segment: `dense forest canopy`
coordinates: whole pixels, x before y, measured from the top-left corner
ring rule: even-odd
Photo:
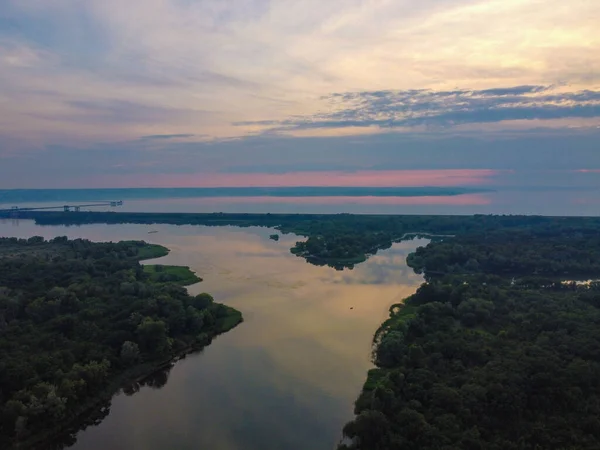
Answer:
[[[467,234],[431,243],[412,254],[408,260],[414,269],[425,274],[428,281],[403,303],[392,307],[390,318],[377,334],[374,357],[377,368],[371,371],[356,405],[357,417],[343,429],[352,442],[340,445],[340,449],[381,450],[444,450],[457,449],[506,450],[600,449],[600,283],[578,284],[562,280],[600,277],[600,228],[591,231],[584,226],[574,228],[530,229]]]
[[[513,276],[522,281],[536,279],[550,281],[557,279],[596,277],[600,276],[600,225],[597,229],[581,227],[542,229],[528,229],[502,230],[485,233],[474,232],[435,243],[426,248],[420,248],[408,257],[408,264],[420,273],[425,273],[427,278],[436,278],[448,274],[485,274],[501,276]]]
[[[138,260],[165,255],[168,249],[139,242],[97,243],[79,239],[70,240],[62,236],[46,242],[41,236],[28,239],[0,238],[0,409],[0,448],[6,448],[17,443],[26,444],[46,437],[102,404],[102,400],[110,397],[123,381],[151,373],[154,368],[182,352],[208,344],[212,337],[231,328],[242,320],[239,312],[215,302],[209,294],[190,296],[180,284],[199,280],[188,269],[174,273],[171,265],[160,269],[144,270]]]

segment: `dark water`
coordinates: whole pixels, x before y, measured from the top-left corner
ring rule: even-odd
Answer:
[[[406,255],[425,241],[414,241],[397,244],[350,271],[339,272],[325,267],[315,267],[288,253],[296,238],[287,235],[277,242],[267,239],[272,230],[158,225],[88,225],[80,227],[38,227],[29,221],[0,221],[0,235],[25,237],[41,235],[47,238],[62,235],[100,240],[143,239],[172,248],[171,255],[161,259],[162,263],[189,265],[206,281],[190,287],[192,293],[211,292],[217,300],[241,310],[246,322],[216,340],[200,354],[192,355],[181,361],[154,387],[143,387],[133,395],[120,394],[113,399],[109,415],[102,422],[79,433],[74,448],[78,450],[133,449],[163,450],[170,449],[247,450],[331,450],[339,440],[344,423],[352,418],[353,404],[371,366],[370,352],[373,333],[386,317],[388,307],[412,293],[423,280],[405,265]]]
[[[0,203],[9,203],[61,201],[87,202],[102,200],[128,200],[157,199],[231,197],[243,198],[248,197],[276,197],[280,198],[299,197],[416,197],[435,196],[451,196],[486,192],[490,189],[458,187],[386,187],[312,186],[304,187],[286,186],[284,187],[214,187],[192,188],[117,188],[95,189],[24,189],[0,190]]]

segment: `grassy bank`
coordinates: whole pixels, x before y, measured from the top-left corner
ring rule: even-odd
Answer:
[[[158,264],[156,265],[144,265],[143,268],[144,272],[148,274],[151,282],[160,283],[175,283],[182,286],[188,286],[202,281],[202,278],[198,277],[188,266],[162,265]]]
[[[139,248],[138,253],[138,259],[141,261],[151,259],[159,258],[168,255],[170,251],[169,249],[163,246],[156,244],[150,244],[146,243],[144,246]]]

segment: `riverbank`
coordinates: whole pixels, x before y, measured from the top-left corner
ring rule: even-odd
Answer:
[[[200,279],[187,267],[166,266],[170,280],[156,280],[156,265],[145,271],[138,261],[168,255],[168,248],[136,241],[113,243],[94,243],[80,239],[70,241],[62,236],[51,240],[33,237],[28,239],[0,238],[0,296],[5,307],[2,312],[0,347],[4,350],[3,365],[4,370],[3,388],[7,401],[3,404],[0,442],[4,448],[48,448],[46,444],[62,435],[67,442],[74,437],[69,435],[103,416],[111,399],[124,385],[139,382],[168,367],[186,354],[204,348],[217,336],[230,330],[243,321],[240,311],[215,302],[209,294],[193,297],[181,286]],[[11,298],[21,303],[17,308],[10,308]]]
[[[600,400],[600,362],[597,357],[600,343],[597,327],[600,317],[599,284],[564,283],[564,276],[584,280],[591,274],[600,275],[600,242],[597,230],[572,227],[546,229],[464,235],[431,243],[409,255],[408,264],[418,273],[423,273],[427,282],[403,302],[390,307],[390,316],[375,335],[374,361],[377,367],[370,371],[355,405],[356,418],[344,427],[345,440],[338,446],[340,450],[357,450],[399,448],[410,450],[434,450],[445,447],[460,448],[483,448],[491,450],[549,448],[600,449],[600,430],[595,426],[600,420],[597,405]]]
[[[110,402],[113,397],[129,386],[142,383],[150,377],[164,370],[169,370],[178,361],[195,352],[200,351],[210,344],[218,336],[229,331],[244,321],[240,313],[232,308],[231,313],[214,334],[205,336],[208,341],[192,345],[177,352],[165,359],[154,362],[148,362],[130,369],[116,376],[109,386],[68,418],[65,418],[63,422],[59,427],[26,441],[13,444],[14,450],[47,450],[50,444],[57,448],[68,446],[75,441],[75,435],[87,426],[96,424],[110,413]]]

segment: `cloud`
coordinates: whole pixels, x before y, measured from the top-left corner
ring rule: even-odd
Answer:
[[[335,92],[362,92],[381,97],[382,107],[393,93],[453,92],[459,86],[493,99],[539,95],[551,85],[573,84],[573,91],[598,90],[600,33],[595,20],[600,14],[600,2],[574,0],[567,5],[559,0],[424,0],[418,3],[401,1],[331,0],[325,3],[317,0],[240,0],[234,4],[215,0],[196,2],[176,0],[90,0],[83,2],[75,0],[5,0],[0,17],[0,134],[10,134],[12,138],[48,144],[80,143],[157,134],[206,134],[214,138],[228,138],[259,133],[292,117],[306,118],[311,124],[325,106],[321,98]],[[304,124],[304,129],[355,126],[364,130],[366,121],[385,128],[390,120],[402,120],[383,111],[383,117],[322,117],[319,125]],[[562,107],[549,117],[590,117],[590,110]],[[545,117],[543,112],[521,105],[515,117]],[[128,105],[142,105],[155,111],[124,113]],[[440,112],[439,98],[432,98],[432,116]],[[88,126],[68,127],[73,119]],[[473,123],[472,117],[455,117],[459,121]],[[156,117],[164,124],[157,130]],[[427,108],[425,98],[417,106]],[[201,117],[195,112],[209,110]],[[447,123],[454,118],[440,117]]]
[[[132,122],[151,123],[155,123],[187,115],[200,115],[209,114],[209,111],[194,111],[159,105],[151,105],[128,101],[120,100],[111,100],[108,99],[95,101],[79,100],[67,101],[66,103],[72,110],[70,116],[73,121],[99,121],[115,123],[128,123]]]
[[[280,130],[323,128],[363,127],[377,126],[383,128],[409,127],[420,126],[448,127],[453,125],[539,119],[540,120],[574,118],[600,118],[600,91],[584,90],[576,92],[560,91],[552,86],[516,86],[512,87],[476,90],[432,91],[434,90],[375,91],[336,93],[321,98],[327,103],[330,112],[304,116],[297,116],[282,120],[269,120],[235,123],[239,126],[259,125]]]
[[[165,139],[169,139],[190,138],[195,137],[198,135],[192,134],[161,134],[157,135],[151,135],[143,136],[139,139],[145,139],[152,140],[156,139],[160,140]]]
[[[478,185],[484,185],[489,183],[491,179],[500,175],[500,171],[485,169],[445,169],[441,170],[366,170],[344,171],[292,171],[281,173],[205,173],[179,174],[175,175],[159,174],[153,178],[153,182],[160,186],[231,187],[269,187],[292,186],[296,187],[315,186],[374,187],[417,187],[428,186],[432,187]]]
[[[492,170],[495,175],[485,177],[486,183],[530,185],[552,183],[556,185],[571,186],[581,182],[597,186],[600,180],[595,174],[582,174],[574,171],[584,168],[600,169],[600,153],[598,149],[600,130],[584,129],[535,130],[458,133],[400,133],[390,132],[365,136],[303,137],[268,135],[234,140],[200,141],[181,139],[157,139],[108,142],[91,146],[52,146],[40,151],[14,153],[0,162],[0,188],[37,187],[62,187],[111,186],[194,185],[207,180],[223,184],[264,183],[263,174],[280,174],[266,180],[283,183],[311,184],[335,178],[348,184],[361,183],[358,173],[372,175],[363,183],[394,181],[386,175],[386,171],[405,171],[418,176],[419,171],[451,170],[462,171],[466,169],[482,171]],[[0,149],[11,143],[0,136]]]
[[[0,17],[0,181],[13,185],[25,182],[16,173],[36,173],[30,182],[51,184],[59,177],[69,183],[70,177],[108,174],[149,179],[160,171],[168,175],[214,171],[258,172],[323,171],[370,169],[487,168],[562,164],[571,166],[567,152],[581,156],[576,167],[599,167],[592,130],[599,125],[600,59],[599,1],[581,0],[422,0],[418,2],[382,0],[239,0],[235,2],[172,0],[3,0]]]
[[[550,90],[553,86],[533,86],[517,86],[509,88],[502,88],[486,89],[478,91],[479,95],[484,96],[488,95],[491,96],[503,96],[516,95],[533,94],[542,92]]]

